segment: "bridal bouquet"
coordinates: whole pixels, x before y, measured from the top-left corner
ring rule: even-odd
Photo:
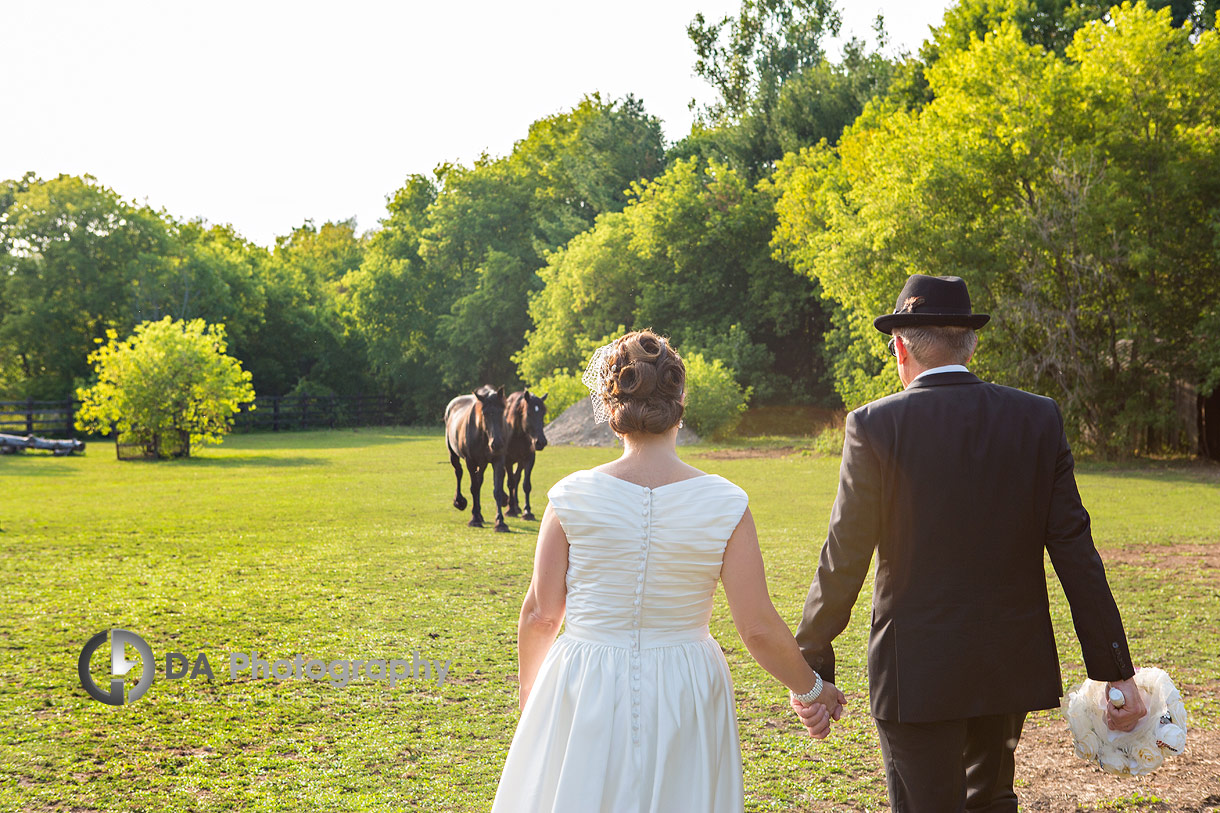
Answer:
[[[1104,713],[1107,702],[1105,683],[1087,679],[1063,699],[1061,707],[1073,736],[1075,751],[1079,757],[1096,762],[1103,771],[1111,774],[1137,776],[1148,774],[1160,767],[1166,757],[1182,753],[1185,749],[1187,718],[1180,694],[1166,673],[1157,667],[1137,670],[1134,680],[1143,697],[1148,713],[1131,732],[1111,731],[1105,724]]]

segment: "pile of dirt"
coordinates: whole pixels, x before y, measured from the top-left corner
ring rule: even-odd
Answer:
[[[588,398],[582,398],[545,426],[546,437],[549,444],[604,447],[619,446],[622,444],[610,429],[608,423],[595,424],[592,405]],[[684,427],[678,431],[677,445],[697,444],[701,441],[691,429]]]

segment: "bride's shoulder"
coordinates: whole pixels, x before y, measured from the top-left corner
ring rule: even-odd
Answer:
[[[718,497],[729,499],[738,499],[748,502],[748,495],[746,491],[733,482],[718,474],[704,474],[699,478],[700,484],[707,490],[713,493]]]
[[[567,475],[555,483],[548,491],[548,497],[557,496],[573,493],[577,494],[589,492],[595,490],[599,475],[595,470],[578,470]]]

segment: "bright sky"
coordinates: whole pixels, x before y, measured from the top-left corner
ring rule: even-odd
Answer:
[[[665,124],[666,137],[675,141],[690,129],[689,99],[711,100],[706,84],[692,74],[694,56],[684,28],[700,10],[710,20],[736,12],[741,0],[619,0],[615,4],[546,0],[451,3],[423,2],[220,0],[190,3],[155,0],[0,0],[0,30],[10,77],[4,92],[7,120],[0,124],[0,178],[19,177],[29,169],[48,179],[60,173],[91,174],[123,196],[186,217],[230,224],[264,246],[310,217],[317,223],[356,216],[360,230],[376,227],[388,195],[411,173],[426,173],[442,161],[469,163],[482,152],[505,155],[535,119],[570,108],[594,90],[612,99],[633,93]],[[950,0],[840,0],[845,33],[872,39],[871,19],[884,12],[892,52],[917,49]]]

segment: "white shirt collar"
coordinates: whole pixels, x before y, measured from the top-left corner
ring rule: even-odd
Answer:
[[[914,378],[911,382],[928,375],[951,372],[970,372],[966,366],[958,364],[951,364],[928,369],[923,371]]]

